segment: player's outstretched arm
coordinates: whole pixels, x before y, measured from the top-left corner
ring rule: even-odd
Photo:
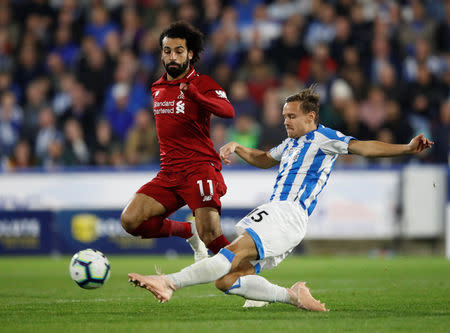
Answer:
[[[348,146],[348,151],[351,153],[367,157],[388,157],[409,154],[414,154],[419,153],[426,149],[430,148],[434,143],[429,140],[422,134],[420,134],[412,139],[409,144],[392,144],[386,143],[379,141],[363,141],[351,140]]]
[[[235,153],[248,163],[259,168],[266,169],[275,166],[280,162],[271,157],[269,153],[261,150],[250,148],[243,146],[238,143],[234,142],[230,142],[220,148],[220,156],[223,162],[227,165],[231,163],[229,156],[233,153]]]

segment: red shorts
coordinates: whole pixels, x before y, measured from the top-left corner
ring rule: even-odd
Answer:
[[[154,179],[141,187],[137,192],[151,197],[163,205],[167,210],[165,216],[168,216],[180,208],[187,204],[193,212],[198,208],[205,207],[214,207],[221,213],[221,204],[220,199],[226,192],[227,188],[220,171],[209,163],[205,163],[190,169],[176,172],[169,172],[161,170]]]

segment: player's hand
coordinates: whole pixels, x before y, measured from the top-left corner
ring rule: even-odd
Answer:
[[[431,148],[431,146],[435,143],[433,142],[432,142],[426,138],[425,138],[424,134],[419,134],[419,135],[413,138],[408,145],[409,151],[411,153],[416,154],[414,153],[419,153],[426,149]]]
[[[190,83],[189,83],[184,82],[180,83],[180,91],[182,91],[186,96],[190,98],[195,99],[195,96],[200,93],[199,92],[197,88],[194,84]]]
[[[222,159],[223,163],[227,165],[231,164],[231,160],[229,158],[230,155],[235,152],[236,148],[239,144],[235,142],[229,142],[220,148],[220,158]]]

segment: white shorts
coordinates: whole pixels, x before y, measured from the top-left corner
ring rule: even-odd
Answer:
[[[308,218],[306,211],[297,203],[290,201],[277,201],[261,205],[255,209],[242,219],[236,225],[236,230],[239,235],[246,231],[251,236],[255,243],[259,254],[259,259],[251,262],[255,267],[256,274],[262,269],[271,269],[277,266],[303,239],[305,235]]]

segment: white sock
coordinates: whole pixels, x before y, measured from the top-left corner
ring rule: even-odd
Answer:
[[[256,275],[247,275],[239,278],[226,293],[231,294],[238,295],[251,300],[286,303],[287,304],[292,304],[292,301],[286,288],[271,283],[263,277]]]
[[[234,255],[231,251],[223,248],[215,256],[202,260],[191,265],[176,273],[166,275],[166,277],[172,281],[179,288],[199,284],[211,282],[216,280],[229,273]]]

